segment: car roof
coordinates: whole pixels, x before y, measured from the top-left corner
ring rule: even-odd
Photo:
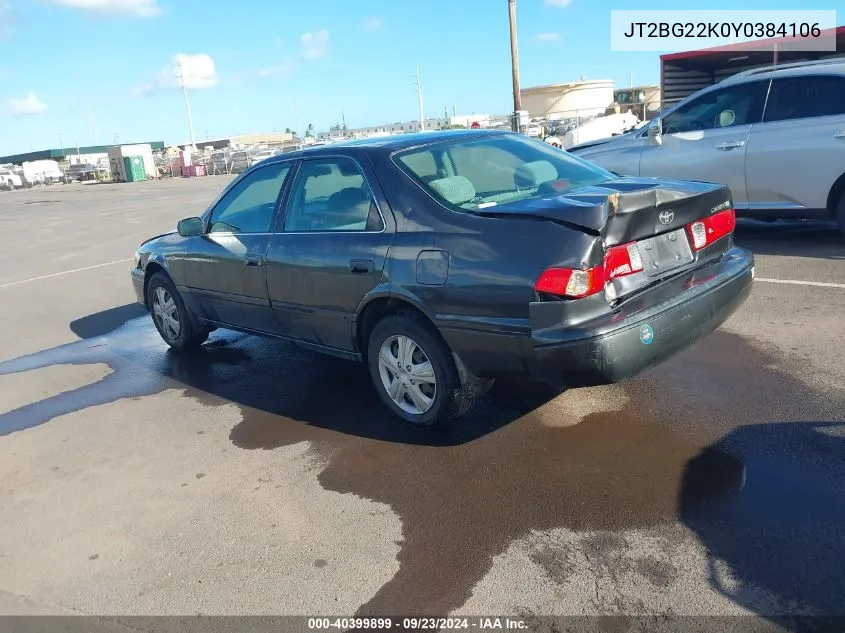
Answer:
[[[764,79],[813,75],[827,75],[836,74],[845,75],[845,59],[838,58],[808,62],[801,62],[750,69],[733,75],[718,83],[717,86],[723,86],[736,83],[741,83]]]
[[[350,149],[364,153],[375,152],[383,152],[390,153],[414,147],[438,144],[444,142],[468,140],[499,135],[515,134],[506,130],[485,130],[461,129],[459,130],[448,130],[403,134],[372,138],[350,140],[307,148],[279,155],[270,160],[274,162],[280,162],[302,157],[311,157],[336,154],[338,150]]]

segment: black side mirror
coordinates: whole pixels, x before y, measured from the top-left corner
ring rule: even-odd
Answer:
[[[179,221],[177,225],[178,234],[184,237],[198,236],[204,234],[205,227],[201,218],[197,217],[191,217]]]

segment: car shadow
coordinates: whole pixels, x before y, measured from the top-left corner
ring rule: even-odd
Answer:
[[[116,330],[132,319],[144,316],[148,312],[139,302],[116,307],[72,321],[69,325],[72,332],[81,339],[89,339],[104,336],[111,332]]]
[[[738,245],[749,249],[756,254],[845,260],[845,240],[835,223],[818,221],[787,221],[765,222],[739,219],[735,233],[735,240]]]
[[[842,599],[842,575],[845,568],[845,550],[842,546],[842,530],[845,518],[845,422],[818,422],[810,421],[750,425],[739,427],[708,447],[686,466],[679,497],[679,519],[696,534],[708,553],[710,583],[713,588],[733,601],[765,617],[776,618],[764,605],[788,605],[792,614],[845,615]],[[730,569],[728,579],[722,571],[725,565]],[[732,487],[733,492],[725,495],[722,491]],[[720,461],[720,467],[714,467],[714,458]]]
[[[41,424],[55,417],[122,398],[152,394],[166,389],[184,388],[201,401],[227,401],[253,411],[344,434],[397,443],[434,446],[454,446],[470,442],[495,431],[560,394],[558,390],[517,379],[498,382],[465,419],[443,431],[416,429],[401,423],[382,405],[365,366],[310,351],[286,341],[217,330],[200,349],[181,352],[170,351],[160,338],[144,308],[137,304],[126,304],[72,321],[69,327],[81,340],[0,364],[0,374],[16,373],[59,364],[107,364],[113,371],[98,382],[33,403],[1,417],[0,435]],[[233,441],[270,448],[279,445],[273,434],[279,427],[264,423],[259,427],[242,426],[233,432]]]

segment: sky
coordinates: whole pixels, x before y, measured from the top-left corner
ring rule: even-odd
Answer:
[[[197,141],[230,135],[278,131],[312,124],[319,131],[344,119],[350,129],[418,118],[414,70],[419,67],[426,116],[481,113],[504,114],[513,108],[507,0],[87,0],[0,0],[0,155],[64,146],[158,141],[173,144],[190,140],[178,73],[185,75]],[[795,0],[711,0],[695,7],[685,0],[641,0],[633,5],[623,0],[516,0],[521,87],[586,79],[613,79],[618,87],[659,83],[659,52],[611,52],[610,47],[610,11],[614,9],[797,9]],[[819,0],[812,9],[836,9],[837,2]]]

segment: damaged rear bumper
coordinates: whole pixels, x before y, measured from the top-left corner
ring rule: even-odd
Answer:
[[[582,322],[574,324],[567,314],[568,303],[536,303],[531,305],[533,356],[530,360],[531,372],[538,378],[559,386],[578,387],[612,383],[632,376],[669,358],[718,328],[749,297],[754,275],[754,257],[748,250],[734,247],[717,260],[670,281],[641,299],[633,298],[611,313],[597,311],[594,317],[588,314]],[[600,294],[595,301],[606,301]]]

